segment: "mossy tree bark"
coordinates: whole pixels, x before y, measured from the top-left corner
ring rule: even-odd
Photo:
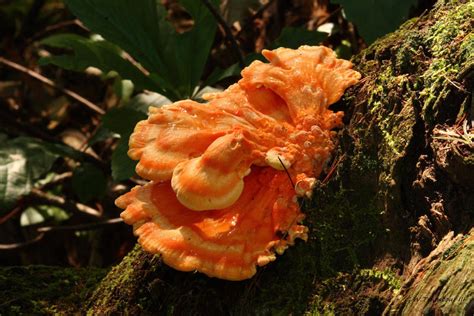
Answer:
[[[138,246],[104,278],[88,301],[87,308],[89,314],[155,312],[178,314],[271,314],[294,314],[327,312],[368,314],[372,313],[401,314],[436,311],[448,314],[472,312],[474,299],[473,271],[474,243],[473,223],[474,201],[473,191],[474,157],[472,140],[452,132],[461,129],[463,123],[474,116],[471,94],[474,75],[474,36],[472,32],[474,4],[469,1],[438,1],[433,10],[404,24],[399,30],[379,40],[354,59],[355,66],[363,75],[361,82],[346,92],[345,96],[335,107],[345,111],[346,127],[342,130],[330,180],[320,184],[312,201],[305,201],[306,224],[311,228],[311,239],[306,243],[298,243],[276,261],[260,270],[253,279],[242,282],[230,282],[208,278],[198,273],[181,273],[163,266],[158,257],[143,252]]]

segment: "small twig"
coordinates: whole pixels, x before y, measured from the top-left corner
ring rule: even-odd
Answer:
[[[85,31],[89,31],[82,23],[80,20],[76,19],[73,20],[63,21],[59,23],[45,27],[45,28],[32,36],[27,42],[29,44],[38,39],[43,37],[49,33],[59,30],[66,27],[72,26],[76,26]]]
[[[291,184],[293,189],[295,188],[295,185],[293,181],[289,172],[279,156],[277,156],[278,159],[287,175]]]
[[[250,19],[253,20],[256,18],[257,18],[266,10],[272,5],[275,0],[269,0],[267,3],[262,6],[254,13]]]
[[[86,224],[73,225],[65,226],[48,226],[40,227],[36,230],[41,233],[45,233],[55,231],[71,231],[69,230],[80,231],[91,230],[105,226],[121,223],[123,222],[123,218],[113,218],[115,219],[111,219],[99,222]]]
[[[42,191],[43,190],[51,187],[63,182],[64,181],[72,177],[73,176],[73,172],[68,171],[63,173],[54,175],[54,177],[48,182],[41,186]]]
[[[260,17],[263,13],[265,11],[276,1],[274,0],[269,0],[268,2],[260,7],[248,20],[242,27],[237,34],[237,36],[241,34],[242,31],[248,28],[254,24],[250,23],[253,22],[256,18]]]
[[[318,23],[315,27],[315,29],[316,29],[327,22],[333,17],[337,14],[342,10],[342,6],[340,6],[328,15],[325,17],[320,21]]]
[[[238,59],[239,64],[241,68],[245,68],[245,64],[243,56],[238,44],[233,34],[231,29],[228,25],[224,19],[212,4],[207,0],[201,0],[201,1],[208,9],[214,17],[218,23],[223,29],[227,40],[230,42],[232,50],[234,51],[234,53]]]
[[[42,240],[47,233],[58,231],[80,231],[91,230],[99,228],[105,226],[117,224],[124,221],[120,218],[111,219],[99,222],[93,223],[76,225],[62,226],[45,226],[37,228],[38,235],[32,239],[25,242],[9,244],[0,244],[0,251],[5,250],[13,250],[23,248]]]
[[[331,165],[330,169],[325,178],[322,182],[323,184],[327,183],[332,176],[340,162],[344,159],[345,155],[344,153],[337,161],[335,160],[334,160],[332,165]]]
[[[67,202],[64,197],[58,196],[48,193],[46,193],[36,188],[31,190],[31,196],[49,204],[64,208],[70,209],[72,211],[78,211],[96,217],[101,217],[101,212],[84,204],[81,203]]]
[[[45,235],[45,233],[41,233],[34,238],[25,242],[9,244],[0,244],[0,250],[13,250],[25,247],[40,241]]]
[[[0,64],[3,64],[11,68],[26,74],[31,77],[36,79],[48,86],[60,91],[78,102],[84,105],[98,114],[102,115],[106,112],[90,101],[86,99],[78,94],[68,89],[60,87],[55,83],[51,80],[43,76],[38,73],[23,66],[14,62],[4,58],[5,57],[0,57]]]
[[[17,215],[19,213],[23,210],[23,206],[22,203],[18,203],[21,205],[19,205],[5,215],[1,217],[0,218],[0,225],[4,224],[6,222],[10,219]]]

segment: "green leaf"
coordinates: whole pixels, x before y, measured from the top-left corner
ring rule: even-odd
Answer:
[[[202,85],[203,86],[212,86],[223,79],[235,76],[239,76],[242,69],[240,67],[238,63],[235,63],[229,67],[225,69],[224,69],[217,67],[214,70],[205,81]]]
[[[112,155],[111,164],[112,172],[112,176],[116,181],[120,181],[125,180],[135,175],[135,170],[136,162],[130,159],[127,154],[128,148],[128,143],[127,139],[121,139]]]
[[[107,112],[102,118],[103,126],[112,132],[120,134],[121,138],[128,138],[133,131],[136,123],[147,118],[145,114],[129,107],[122,107],[118,108],[115,108]]]
[[[89,146],[91,146],[99,142],[104,141],[115,136],[117,134],[110,131],[101,124],[94,134],[89,140],[88,142]]]
[[[70,50],[70,54],[43,57],[39,60],[40,65],[53,64],[62,68],[75,71],[83,71],[89,67],[94,67],[100,69],[104,74],[113,71],[118,73],[122,79],[127,79],[132,81],[139,90],[147,89],[160,91],[159,85],[141,71],[129,61],[124,58],[121,50],[116,46],[104,40],[94,40],[73,34],[59,34],[43,39],[41,43],[48,46]]]
[[[273,48],[282,47],[290,48],[295,49],[302,45],[315,45],[321,42],[327,38],[328,34],[320,32],[307,30],[305,27],[284,27],[280,35],[275,41],[271,47]]]
[[[20,219],[20,224],[22,227],[32,225],[39,224],[45,221],[45,218],[41,212],[39,211],[34,207],[29,207],[23,212],[22,213]]]
[[[66,211],[61,208],[55,206],[47,205],[39,205],[37,206],[28,207],[21,215],[20,220],[21,227],[26,226],[38,224],[48,221],[60,222],[69,219],[70,215]]]
[[[131,99],[125,106],[146,114],[148,114],[148,110],[149,106],[160,107],[167,104],[173,103],[169,99],[162,95],[157,93],[151,92],[144,92],[139,94],[138,94]]]
[[[191,97],[195,87],[197,86],[202,76],[203,71],[213,43],[217,25],[214,18],[202,1],[190,0],[181,0],[180,2],[191,15],[194,20],[194,25],[193,29],[182,34],[178,34],[175,48],[176,54],[175,64],[180,75],[180,82],[185,82],[188,80],[187,86],[182,87],[182,96]],[[219,4],[220,0],[210,0],[211,5],[217,8]]]
[[[235,76],[240,76],[241,70],[239,63],[236,63],[224,69],[217,67],[214,70],[209,76],[202,84],[201,86],[204,87],[208,86],[212,86],[216,83],[224,79]],[[250,53],[244,57],[244,63],[246,66],[250,65],[253,61],[258,60],[266,62],[265,57],[260,53]]]
[[[333,3],[341,4],[348,19],[355,23],[360,34],[365,40],[369,44],[384,35],[395,30],[398,26],[408,19],[409,11],[412,6],[416,5],[417,0],[361,0],[357,1],[351,0],[332,0]]]
[[[73,174],[72,181],[72,188],[78,197],[80,201],[86,203],[97,198],[101,198],[105,194],[107,182],[104,173],[100,169],[93,165],[88,163],[86,163],[75,169]]]
[[[52,165],[59,155],[48,148],[45,143],[35,139],[26,137],[19,137],[12,140],[3,142],[0,146],[0,214],[9,210],[20,197],[30,192],[33,186],[34,182],[51,169]]]
[[[94,32],[101,34],[107,40],[121,47],[150,72],[150,78],[160,84],[162,91],[157,91],[174,100],[190,97],[200,79],[213,42],[216,29],[216,24],[212,15],[201,1],[191,0],[181,0],[180,2],[194,19],[194,27],[189,31],[179,35],[167,19],[167,13],[160,0],[143,0],[133,3],[128,0],[64,0],[73,13],[82,20],[85,25]],[[210,1],[214,6],[218,5],[218,0]]]
[[[146,119],[147,115],[129,107],[120,107],[112,110],[106,113],[103,118],[103,126],[111,131],[119,134],[121,138],[112,156],[111,167],[114,180],[119,181],[127,179],[136,174],[134,172],[136,163],[129,158],[127,154],[128,148],[128,139],[138,121]]]

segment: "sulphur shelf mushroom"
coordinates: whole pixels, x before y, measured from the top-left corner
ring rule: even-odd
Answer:
[[[358,81],[361,75],[352,69],[349,61],[338,59],[330,48],[303,46],[296,50],[281,48],[272,51],[264,50],[263,54],[270,63],[255,61],[242,71],[242,80],[222,92],[205,95],[206,103],[184,100],[159,108],[150,107],[148,119],[138,123],[130,139],[128,153],[131,158],[139,161],[136,168],[138,175],[151,181],[143,186],[138,186],[116,200],[117,206],[124,209],[121,215],[125,222],[132,225],[139,242],[146,251],[161,255],[164,262],[175,269],[183,271],[199,271],[209,276],[229,280],[241,280],[253,277],[257,268],[275,260],[275,253],[280,254],[298,238],[307,240],[307,228],[300,224],[304,217],[297,203],[297,196],[310,196],[316,180],[329,158],[334,147],[332,129],[341,125],[342,112],[335,113],[327,108],[341,97],[345,89]]]

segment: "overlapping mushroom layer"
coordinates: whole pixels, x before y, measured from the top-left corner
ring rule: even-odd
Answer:
[[[263,265],[275,259],[274,251],[281,253],[297,237],[306,239],[306,228],[298,224],[303,218],[296,202],[296,195],[310,195],[316,179],[334,148],[331,129],[341,124],[342,113],[328,110],[328,106],[339,99],[347,87],[356,83],[360,76],[348,61],[338,59],[329,48],[303,46],[296,50],[281,48],[263,53],[270,63],[254,62],[242,72],[243,79],[222,92],[204,97],[210,102],[203,104],[188,100],[157,108],[151,108],[148,120],[138,123],[130,139],[129,157],[139,160],[136,170],[139,175],[152,182],[142,187],[137,187],[117,200],[117,205],[125,210],[121,215],[127,223],[132,224],[142,246],[148,251],[161,254],[165,262],[176,269],[184,271],[198,270],[210,276],[231,280],[240,280],[251,277],[256,272],[256,265]]]

